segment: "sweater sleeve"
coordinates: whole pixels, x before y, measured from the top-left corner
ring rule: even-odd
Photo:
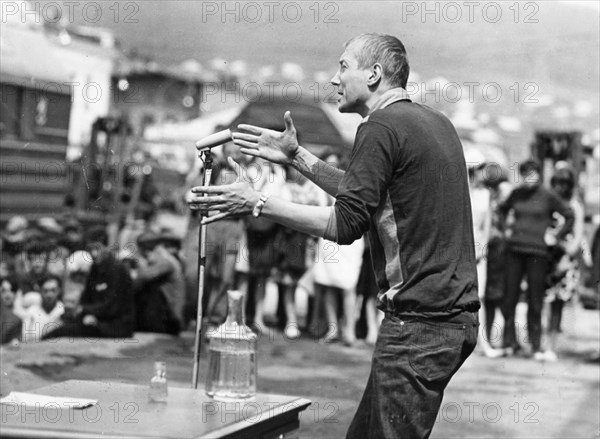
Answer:
[[[369,121],[359,127],[348,168],[341,182],[335,205],[336,234],[337,242],[341,244],[349,244],[363,236],[370,226],[370,219],[375,213],[391,181],[399,142],[392,130],[377,122]]]
[[[168,275],[173,272],[174,268],[165,258],[164,260],[160,260],[153,264],[139,269],[138,272],[138,276],[134,284],[137,286],[141,286],[151,281],[157,280]]]

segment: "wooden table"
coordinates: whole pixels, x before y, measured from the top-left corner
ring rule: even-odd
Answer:
[[[291,438],[296,437],[299,424],[299,414],[311,404],[309,400],[291,396],[264,394],[258,394],[254,400],[242,402],[228,403],[217,402],[206,396],[203,389],[169,387],[168,403],[152,403],[148,401],[148,387],[139,385],[75,380],[70,380],[40,388],[30,392],[42,395],[92,399],[98,399],[97,405],[83,409],[75,409],[71,406],[61,407],[56,404],[49,404],[45,407],[28,407],[11,404],[0,404],[0,437],[5,438],[137,438]]]

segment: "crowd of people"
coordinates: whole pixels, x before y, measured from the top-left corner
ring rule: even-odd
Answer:
[[[492,185],[486,175],[488,165],[482,155],[475,157],[468,157],[476,256],[479,285],[481,331],[479,335],[479,345],[482,352],[491,358],[515,355],[525,355],[539,361],[557,361],[558,336],[561,331],[562,312],[565,304],[573,299],[581,285],[580,278],[581,264],[592,265],[590,247],[584,234],[585,215],[574,169],[565,162],[556,162],[548,188],[543,184],[540,164],[532,159],[522,162],[519,167],[519,180],[513,183],[496,179]],[[520,301],[525,302],[527,307],[526,322],[517,330],[515,319],[517,306]],[[504,320],[502,336],[494,327],[498,310]],[[526,340],[531,349],[525,349]]]
[[[555,162],[549,186],[543,185],[541,164],[531,159],[520,164],[518,180],[488,179],[489,165],[482,156],[464,158],[462,142],[449,120],[436,110],[412,102],[406,89],[410,68],[403,43],[392,35],[362,34],[346,41],[337,72],[330,81],[338,90],[338,111],[357,114],[362,116],[350,157],[318,157],[300,144],[290,111],[284,114],[284,132],[242,124],[226,146],[208,186],[196,176],[184,198],[190,209],[189,227],[183,239],[149,221],[127,221],[118,235],[104,225],[85,225],[73,218],[10,219],[2,236],[0,329],[3,343],[13,345],[58,337],[130,337],[138,330],[176,335],[198,323],[216,327],[226,318],[226,290],[237,289],[246,292],[246,321],[261,333],[270,322],[292,340],[307,332],[323,343],[340,342],[353,346],[360,332],[374,346],[371,373],[346,437],[430,437],[447,384],[477,346],[489,358],[522,354],[540,361],[557,361],[563,309],[580,288],[581,264],[592,265],[591,254],[598,255],[598,231],[591,252],[584,235],[584,215],[575,170],[566,162]],[[269,283],[278,287],[278,308],[269,322],[265,299]],[[527,339],[517,330],[519,301],[526,304]],[[202,307],[198,303],[198,262],[207,267]],[[209,224],[206,240],[206,260],[199,252],[199,224]],[[296,299],[300,287],[309,295],[307,310],[301,318]],[[503,316],[502,337],[492,337],[496,315]],[[451,168],[459,170],[455,179],[437,171]],[[359,332],[361,314],[365,324]]]
[[[195,328],[198,292],[198,217],[192,213],[183,239],[168,229],[138,220],[122,228],[115,243],[109,243],[109,228],[104,225],[87,224],[73,217],[57,218],[46,217],[30,221],[20,216],[11,217],[2,233],[0,329],[2,343],[16,346],[57,337],[130,337],[136,332],[151,332],[178,335],[182,330]],[[287,338],[294,339],[307,332],[324,343],[342,341],[349,345],[356,343],[356,332],[371,344],[375,342],[378,322],[375,300],[377,289],[363,241],[345,247],[284,228],[268,220],[254,221],[239,217],[216,223],[208,227],[204,323],[208,331],[223,322],[227,312],[226,291],[233,288],[245,291],[247,321],[258,333],[270,326],[283,330]],[[292,200],[309,204],[328,205],[333,201],[298,173],[261,161],[249,159],[246,163],[249,176],[255,185]],[[265,295],[268,282],[278,287],[278,306],[275,315],[265,316]],[[213,174],[213,184],[224,184],[233,174],[226,161],[219,160]],[[299,315],[295,297],[299,286],[309,296],[308,315]],[[230,143],[224,153],[241,157]],[[333,163],[339,159],[333,154],[327,159]]]
[[[169,230],[149,226],[123,231],[119,247],[108,246],[108,235],[105,226],[87,227],[73,217],[60,221],[49,217],[31,221],[17,215],[6,224],[2,237],[0,330],[3,344],[29,343],[56,337],[130,337],[135,331],[176,334],[196,324],[199,215],[192,211],[187,233],[183,240]],[[574,298],[580,285],[580,264],[591,264],[589,247],[584,235],[584,213],[573,168],[563,162],[558,162],[549,189],[542,184],[539,164],[530,160],[520,164],[521,181],[512,184],[505,180],[488,180],[488,164],[481,154],[467,156],[481,306],[480,312],[479,351],[491,358],[525,354],[542,361],[555,361],[564,305]],[[229,218],[208,227],[204,322],[209,330],[223,322],[227,312],[226,290],[240,289],[246,292],[246,320],[260,333],[270,326],[278,328],[291,340],[307,333],[323,343],[340,342],[350,346],[357,342],[357,335],[373,346],[382,316],[377,307],[377,288],[366,238],[345,246],[299,233],[267,219]],[[243,156],[231,143],[222,151],[247,167],[248,177],[258,188],[302,204],[329,206],[333,200],[298,173],[263,160]],[[515,314],[519,300],[527,303],[526,331],[532,352],[524,350],[524,331],[515,329]],[[265,316],[265,292],[269,281],[278,287],[278,303],[275,315]],[[212,184],[228,184],[235,174],[225,159],[216,166]],[[295,299],[299,287],[308,298],[308,310],[300,317]],[[325,161],[340,167],[338,155],[328,155]],[[497,316],[504,318],[502,337],[498,337]]]
[[[353,345],[357,339],[357,334],[369,344],[375,343],[379,321],[375,300],[378,289],[371,268],[370,259],[365,252],[364,239],[349,246],[343,246],[289,229],[265,218],[233,217],[211,224],[207,229],[206,290],[203,297],[203,309],[209,328],[219,325],[226,317],[226,290],[234,288],[246,292],[246,321],[259,333],[271,326],[282,330],[287,338],[292,339],[308,334],[323,343],[338,342]],[[330,205],[334,200],[296,171],[242,154],[236,146],[230,143],[224,146],[223,155],[232,157],[245,168],[245,178],[258,190],[263,190],[288,200],[307,205]],[[186,317],[189,322],[196,317],[198,237],[200,215],[193,211],[183,249],[187,266],[185,275],[187,288]],[[229,163],[225,159],[214,167],[211,185],[223,185],[231,183],[236,177]],[[266,287],[270,284],[277,286],[277,307],[274,315],[265,316]],[[306,313],[299,315],[299,306],[295,301],[298,288],[303,290],[308,300]],[[333,154],[324,157],[326,161],[339,166],[340,157]],[[199,180],[189,185],[201,184]]]
[[[130,337],[135,331],[176,334],[195,325],[197,302],[198,215],[193,211],[184,240],[172,232],[151,227],[125,232],[120,247],[109,247],[107,229],[101,225],[88,228],[72,217],[62,221],[47,217],[30,222],[18,215],[9,220],[2,235],[2,259],[0,267],[2,344],[29,343],[55,337]],[[467,157],[481,307],[480,312],[479,351],[491,358],[527,353],[542,361],[555,361],[564,305],[575,296],[580,285],[580,264],[591,264],[589,246],[584,237],[584,213],[573,168],[559,161],[548,189],[542,184],[539,164],[530,160],[520,164],[521,181],[512,184],[505,180],[488,180],[488,164],[481,154]],[[372,268],[367,239],[361,239],[347,247],[299,233],[267,219],[229,218],[208,227],[204,321],[209,330],[223,322],[227,312],[226,290],[236,288],[246,292],[246,319],[259,333],[271,325],[282,330],[290,340],[309,333],[323,343],[338,342],[354,345],[358,335],[371,345],[376,341],[381,315],[376,302],[378,289]],[[231,143],[222,151],[243,163],[254,186],[301,204],[329,205],[334,201],[297,172],[240,154]],[[532,351],[524,351],[523,331],[515,330],[515,314],[518,301],[527,302],[527,335]],[[265,291],[269,281],[278,287],[278,303],[275,315],[265,316]],[[235,174],[225,160],[216,165],[212,185],[228,184]],[[295,296],[300,287],[309,299],[306,315],[299,316]],[[504,319],[502,338],[498,336],[497,315]],[[329,155],[326,161],[340,167],[338,155]]]
[[[130,337],[135,329],[132,280],[126,265],[108,248],[108,234],[104,226],[93,226],[85,230],[83,224],[73,218],[61,221],[48,217],[29,222],[23,217],[17,216],[10,219],[5,228],[2,238],[2,259],[0,268],[2,283],[1,333],[2,343],[17,345],[21,342],[36,342],[55,337]]]

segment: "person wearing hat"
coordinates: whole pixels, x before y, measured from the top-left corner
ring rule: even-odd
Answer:
[[[515,323],[515,314],[521,291],[521,282],[525,276],[527,280],[527,323],[528,337],[532,347],[533,357],[537,360],[545,360],[545,355],[541,345],[541,316],[546,286],[546,280],[550,267],[550,254],[546,231],[552,225],[554,213],[560,214],[565,220],[555,237],[560,242],[573,228],[574,218],[573,209],[555,193],[541,185],[541,166],[535,160],[528,160],[520,164],[519,169],[521,184],[512,191],[508,198],[500,207],[505,217],[512,211],[512,224],[507,228],[506,281],[506,294],[503,305],[503,312],[505,323],[503,343],[507,353],[512,354],[522,349],[517,338]]]
[[[178,335],[183,325],[183,310],[185,299],[185,287],[182,268],[180,263],[166,248],[160,235],[150,231],[142,233],[136,241],[142,257],[139,261],[139,266],[137,270],[134,283],[137,319],[136,330],[144,332],[154,332]]]
[[[44,232],[49,235],[58,236],[62,234],[64,230],[62,226],[55,219],[51,217],[41,217],[36,222],[36,226]]]
[[[159,239],[165,249],[181,263],[182,239],[169,229],[163,229],[159,234]]]
[[[55,218],[49,217],[42,217],[35,222],[35,226],[43,235],[45,240],[50,244],[50,248],[48,252],[48,262],[47,269],[48,273],[54,274],[61,278],[64,277],[66,269],[66,260],[70,253],[69,249],[62,243],[63,237],[65,233],[63,226],[59,224]]]
[[[475,254],[477,265],[478,287],[478,293],[481,305],[479,312],[480,329],[478,335],[478,344],[483,351],[484,355],[490,358],[496,358],[504,355],[502,350],[493,348],[486,335],[488,331],[484,306],[484,298],[487,280],[487,249],[490,236],[492,216],[490,191],[485,184],[485,172],[487,161],[480,151],[473,149],[464,154],[469,176],[469,190],[471,201],[474,234]]]
[[[2,242],[2,250],[3,256],[7,256],[14,257],[23,251],[23,244],[25,243],[27,236],[27,230],[29,226],[29,222],[25,217],[19,216],[14,216],[10,218],[1,234]]]

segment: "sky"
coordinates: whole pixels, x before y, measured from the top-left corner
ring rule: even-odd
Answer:
[[[413,75],[425,82],[456,83],[470,93],[465,84],[476,83],[480,90],[484,84],[499,84],[504,95],[498,113],[517,113],[522,109],[513,109],[511,99],[521,102],[532,93],[537,97],[555,96],[573,106],[584,100],[597,109],[600,98],[600,71],[599,2],[516,1],[438,2],[406,1],[329,1],[315,2],[271,1],[239,2],[176,0],[144,0],[59,2],[44,0],[33,3],[43,10],[50,4],[59,4],[71,24],[103,27],[113,32],[120,42],[124,53],[136,52],[153,59],[166,66],[173,66],[191,60],[209,70],[220,69],[245,73],[247,78],[258,80],[272,72],[293,77],[299,73],[306,78],[318,80],[319,93],[326,93],[321,84],[327,81],[335,71],[345,41],[361,32],[391,33],[403,41],[407,49]],[[66,4],[73,4],[73,11],[67,10]]]

